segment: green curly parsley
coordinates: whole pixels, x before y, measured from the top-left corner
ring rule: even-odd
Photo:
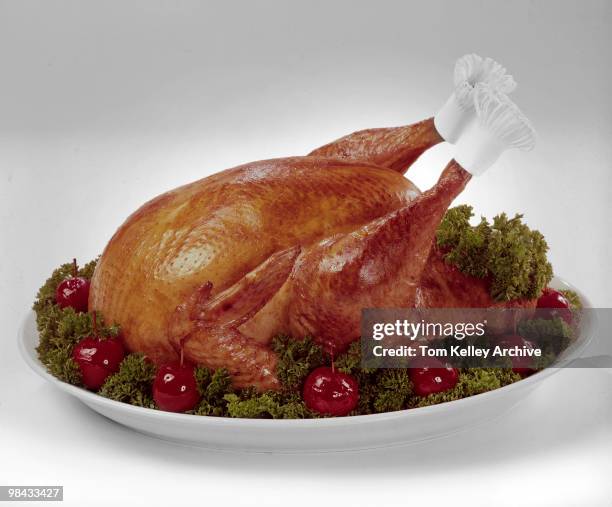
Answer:
[[[307,408],[304,403],[299,392],[287,393],[289,392],[270,392],[258,393],[253,389],[247,389],[238,394],[234,393],[225,395],[224,399],[227,403],[227,412],[230,417],[258,418],[290,419],[314,417],[317,416]]]
[[[460,399],[493,390],[515,382],[521,380],[520,375],[508,369],[496,368],[474,368],[460,370],[458,382],[455,387],[447,391],[436,393],[423,397],[412,397],[409,401],[407,408],[414,408],[427,406]]]
[[[282,385],[289,389],[295,389],[300,387],[311,370],[325,364],[323,349],[319,346],[308,336],[302,340],[297,340],[285,335],[279,335],[272,339],[272,349],[278,354],[277,372],[278,378]]]
[[[137,353],[127,354],[121,363],[119,371],[109,376],[97,394],[118,401],[142,407],[151,408],[156,408],[151,391],[152,383],[156,375],[156,366],[143,355]]]
[[[406,402],[412,393],[413,386],[406,369],[387,369],[379,372],[373,384],[377,388],[372,390],[374,395],[372,398],[372,410],[377,413],[401,410],[405,408]]]
[[[525,320],[519,323],[517,328],[520,335],[526,339],[534,341],[542,350],[542,354],[549,354],[555,357],[568,346],[573,336],[573,329],[560,317],[552,318],[537,318]]]
[[[229,371],[223,368],[215,370],[211,370],[201,366],[195,368],[195,376],[199,391],[202,397],[201,400],[192,413],[197,415],[216,416],[227,416],[227,409],[225,401],[225,396],[234,392]]]
[[[437,246],[443,249],[445,261],[456,266],[465,274],[479,278],[489,278],[491,282],[491,296],[498,301],[506,301],[520,299],[533,299],[539,297],[543,289],[552,278],[552,268],[546,257],[548,246],[542,234],[538,231],[529,229],[522,221],[522,215],[518,214],[511,219],[504,213],[496,216],[490,224],[483,216],[477,225],[473,226],[469,222],[473,215],[472,206],[462,205],[448,210],[436,233]]]

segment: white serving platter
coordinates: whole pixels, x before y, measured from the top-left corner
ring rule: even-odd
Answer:
[[[98,413],[139,432],[168,441],[211,449],[259,452],[327,452],[368,449],[407,444],[454,434],[473,426],[486,423],[512,409],[541,383],[557,372],[560,368],[548,368],[520,381],[496,390],[459,400],[432,406],[388,413],[347,417],[297,420],[239,419],[179,414],[138,407],[105,398],[87,390],[67,384],[50,375],[39,361],[35,350],[39,339],[33,311],[25,317],[19,335],[19,349],[24,360],[35,373],[58,388],[79,400]],[[593,329],[586,329],[565,353],[564,362],[578,359],[592,337]],[[590,307],[588,300],[579,290],[556,276],[551,285],[556,288],[570,288],[579,294],[585,307]]]

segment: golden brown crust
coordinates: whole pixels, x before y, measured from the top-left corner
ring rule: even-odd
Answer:
[[[309,245],[322,238],[351,231],[410,202],[419,192],[415,186],[396,172],[363,163],[353,163],[316,157],[297,157],[257,162],[230,169],[169,192],[147,203],[127,219],[107,245],[93,276],[90,297],[90,308],[101,311],[109,321],[120,323],[128,350],[144,352],[156,362],[176,359],[177,355],[167,336],[170,314],[198,287],[207,282],[212,282],[212,296],[232,285],[276,252],[297,245]]]

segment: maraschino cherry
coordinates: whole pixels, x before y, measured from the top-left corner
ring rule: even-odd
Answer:
[[[96,314],[92,313],[93,327],[92,335],[82,339],[74,348],[72,353],[72,357],[79,367],[82,377],[83,383],[88,389],[97,390],[103,385],[108,376],[118,371],[121,362],[125,355],[124,349],[121,341],[117,338],[110,338],[102,339],[97,335],[96,320]]]
[[[518,356],[516,357],[511,357],[512,371],[519,374],[524,378],[538,371],[533,366],[533,361],[531,357],[527,356]],[[533,349],[535,344],[519,335],[509,335],[501,338],[498,344],[502,349],[509,349],[515,347]]]
[[[88,308],[88,302],[90,286],[90,280],[78,276],[78,271],[76,259],[73,259],[73,276],[62,281],[57,288],[55,298],[57,304],[62,308],[71,307],[77,312],[86,312]]]
[[[303,396],[306,406],[310,409],[321,414],[336,416],[344,416],[353,410],[357,406],[359,399],[359,388],[356,379],[350,375],[337,371],[331,367],[323,366],[315,369],[308,376],[304,384],[303,391]]]
[[[426,396],[430,394],[446,391],[456,386],[459,376],[458,370],[450,366],[435,359],[427,359],[426,364],[423,360],[414,362],[413,367],[409,368],[409,375],[414,387],[414,393],[419,396]],[[420,366],[421,362],[428,366]]]
[[[175,412],[184,412],[193,409],[199,402],[201,398],[195,378],[195,366],[189,363],[183,362],[181,357],[181,361],[172,362],[161,365],[158,370],[153,386],[153,398],[159,408],[166,411]]]
[[[567,299],[561,292],[548,287],[546,287],[537,302],[537,309],[550,309],[550,316],[552,317],[559,316],[569,324],[572,324],[572,315],[570,302]]]

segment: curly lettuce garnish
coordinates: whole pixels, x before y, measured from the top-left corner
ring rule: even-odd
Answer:
[[[522,222],[522,215],[518,214],[511,219],[504,213],[497,215],[490,224],[483,216],[477,225],[473,226],[469,222],[473,215],[472,206],[462,205],[448,210],[436,233],[437,246],[443,251],[445,261],[456,266],[462,273],[479,278],[489,278],[491,282],[490,291],[493,299],[499,301],[507,301],[519,299],[534,299],[540,296],[541,292],[552,278],[552,267],[546,257],[548,246],[542,234],[536,230],[532,230]]]

